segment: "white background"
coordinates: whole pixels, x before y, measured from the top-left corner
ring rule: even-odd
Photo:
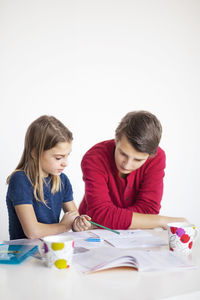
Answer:
[[[160,146],[166,151],[167,163],[164,193],[161,214],[173,216],[182,216],[199,225],[199,171],[200,163],[199,152],[200,144],[199,139],[200,119],[199,115],[200,81],[200,0],[170,0],[166,1],[140,0],[34,0],[0,0],[0,117],[1,139],[0,155],[1,159],[0,180],[0,239],[8,239],[8,219],[5,201],[7,187],[5,183],[7,177],[15,168],[21,156],[23,149],[24,136],[28,126],[33,120],[43,114],[53,115],[59,119],[72,131],[74,136],[73,149],[66,172],[73,186],[76,205],[80,203],[84,190],[80,165],[81,157],[95,143],[114,137],[114,131],[122,117],[129,111],[144,109],[156,114],[163,126],[163,134]]]

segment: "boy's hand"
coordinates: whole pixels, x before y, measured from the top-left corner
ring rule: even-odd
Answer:
[[[85,215],[80,215],[82,216],[77,216],[74,220],[72,226],[72,230],[75,231],[83,231],[92,229],[92,224],[89,222],[88,221],[92,219],[89,216]]]

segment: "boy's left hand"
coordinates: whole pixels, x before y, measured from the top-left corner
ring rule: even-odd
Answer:
[[[72,225],[72,230],[75,231],[83,231],[92,229],[92,224],[89,222],[88,221],[92,219],[87,215],[81,215],[77,217],[76,217]]]

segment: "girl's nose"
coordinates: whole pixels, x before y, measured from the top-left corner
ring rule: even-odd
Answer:
[[[62,166],[65,167],[68,165],[68,161],[66,160],[65,159],[62,163]]]

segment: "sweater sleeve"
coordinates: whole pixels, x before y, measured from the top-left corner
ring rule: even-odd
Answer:
[[[150,159],[146,166],[144,167],[142,179],[138,188],[135,201],[133,205],[128,207],[130,211],[139,213],[148,214],[158,214],[160,210],[161,205],[161,201],[163,193],[163,179],[165,174],[164,171],[166,164],[166,159],[165,152],[159,148],[159,152],[157,154],[154,158]]]
[[[132,211],[125,208],[122,208],[115,206],[111,198],[108,186],[108,174],[103,157],[99,157],[96,155],[92,155],[86,154],[83,159],[81,164],[83,175],[83,179],[85,183],[85,199],[87,207],[87,214],[91,217],[93,221],[110,228],[117,229],[128,229],[131,223],[132,219]]]

